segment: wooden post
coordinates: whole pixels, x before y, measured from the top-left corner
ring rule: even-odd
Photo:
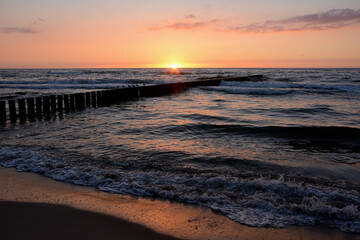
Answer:
[[[138,93],[136,88],[132,87],[127,89],[128,91],[128,93],[130,98],[134,98],[138,96]]]
[[[107,96],[107,91],[105,90],[101,92],[102,100],[102,104],[103,106],[107,106],[108,105],[107,102],[108,97]]]
[[[72,111],[75,110],[75,95],[74,94],[70,94],[70,108]]]
[[[63,95],[58,95],[57,98],[57,102],[58,112],[63,112]]]
[[[69,96],[70,95],[66,94],[64,96],[64,104],[65,112],[68,113],[70,108],[69,101]]]
[[[34,98],[29,98],[26,100],[27,102],[28,115],[30,119],[33,119],[35,115],[35,111]]]
[[[109,90],[106,90],[102,91],[102,105],[107,106],[111,104],[110,100],[111,98]]]
[[[17,116],[16,109],[15,100],[9,100],[8,103],[9,107],[10,119],[12,122],[16,121]]]
[[[126,99],[130,99],[131,97],[131,96],[130,92],[128,88],[123,88],[125,89],[121,89],[121,92],[119,94],[122,100]]]
[[[83,93],[79,93],[75,94],[75,101],[76,109],[80,110],[85,108],[85,94]]]
[[[90,92],[86,92],[86,106],[89,107],[90,107],[91,103],[90,94]]]
[[[75,109],[79,109],[80,102],[80,98],[78,93],[76,93],[75,95],[74,93],[75,99]]]
[[[25,99],[18,99],[18,103],[19,113],[20,120],[25,120],[26,118],[26,110]]]
[[[39,116],[43,115],[42,114],[42,97],[36,97],[36,114]]]
[[[85,93],[79,93],[80,98],[81,102],[80,100],[81,109],[85,109]]]
[[[112,89],[114,90],[109,90],[110,95],[110,99],[109,99],[111,104],[117,103],[117,98],[116,89]]]
[[[49,114],[50,112],[50,97],[48,96],[44,96],[43,99],[43,110],[45,114]]]
[[[101,91],[97,91],[97,106],[102,106],[103,105],[102,96],[102,92]]]
[[[0,101],[0,122],[6,122],[6,106],[5,101]]]
[[[116,99],[116,91],[114,90],[110,90],[108,91],[109,93],[109,103],[112,104],[116,103],[117,102]]]
[[[119,94],[119,90],[121,89],[114,89],[113,91],[113,95],[115,103],[118,103],[120,100],[120,96],[122,95]]]
[[[51,111],[52,113],[56,113],[56,96],[55,95],[51,95],[50,97],[51,105]]]
[[[95,109],[97,101],[96,100],[96,92],[94,91],[92,92],[91,93],[91,97],[92,107],[94,107]]]

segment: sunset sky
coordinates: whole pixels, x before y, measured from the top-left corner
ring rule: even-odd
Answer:
[[[116,68],[139,67],[169,67],[176,62],[181,67],[360,67],[360,0],[354,0],[214,0],[210,1],[200,0],[53,0],[0,0],[0,68],[59,68],[112,67]]]

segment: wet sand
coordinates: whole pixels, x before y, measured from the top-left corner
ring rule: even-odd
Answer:
[[[72,239],[86,239],[90,240],[94,239],[139,239],[168,240],[176,238],[157,233],[143,226],[136,224],[114,217],[102,214],[77,209],[65,206],[59,205],[40,203],[4,202],[0,202],[0,210],[1,214],[0,221],[0,235],[1,239],[53,239],[57,240]]]
[[[266,228],[255,228],[242,225],[214,212],[207,208],[167,201],[131,197],[101,192],[91,187],[84,187],[58,182],[35,173],[20,173],[13,169],[0,168],[0,239],[116,239],[171,239],[175,238],[190,239],[335,239],[360,239],[360,234],[345,233],[335,229],[320,226],[310,227],[292,227],[280,229]]]

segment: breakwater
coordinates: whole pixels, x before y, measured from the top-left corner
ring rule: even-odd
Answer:
[[[78,110],[82,110],[88,107],[100,107],[118,103],[125,100],[142,97],[153,97],[171,94],[181,92],[189,88],[200,86],[218,86],[222,80],[231,81],[245,81],[262,78],[262,75],[254,75],[256,76],[234,77],[216,77],[209,79],[203,79],[195,81],[186,82],[170,83],[155,85],[138,86],[132,87],[111,89],[105,90],[56,95],[44,96],[33,98],[25,98],[13,99],[5,101],[0,101],[0,122],[6,122],[10,119],[10,122],[23,121],[27,120],[32,121],[38,118],[46,117],[58,113],[67,113]]]

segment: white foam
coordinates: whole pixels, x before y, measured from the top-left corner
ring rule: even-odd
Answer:
[[[311,225],[320,223],[346,231],[353,232],[360,232],[360,193],[357,191],[310,183],[299,182],[294,179],[290,181],[285,181],[282,175],[277,180],[264,177],[243,179],[235,176],[213,172],[189,172],[185,170],[175,173],[153,169],[145,172],[140,169],[123,170],[122,168],[116,169],[100,169],[95,164],[90,165],[85,163],[56,158],[48,157],[41,148],[29,149],[24,149],[16,147],[0,147],[0,165],[7,167],[14,167],[21,171],[28,171],[41,173],[54,179],[81,185],[94,186],[103,191],[115,193],[157,197],[198,204],[209,207],[222,213],[235,221],[248,225],[258,227],[285,227],[291,225]]]

